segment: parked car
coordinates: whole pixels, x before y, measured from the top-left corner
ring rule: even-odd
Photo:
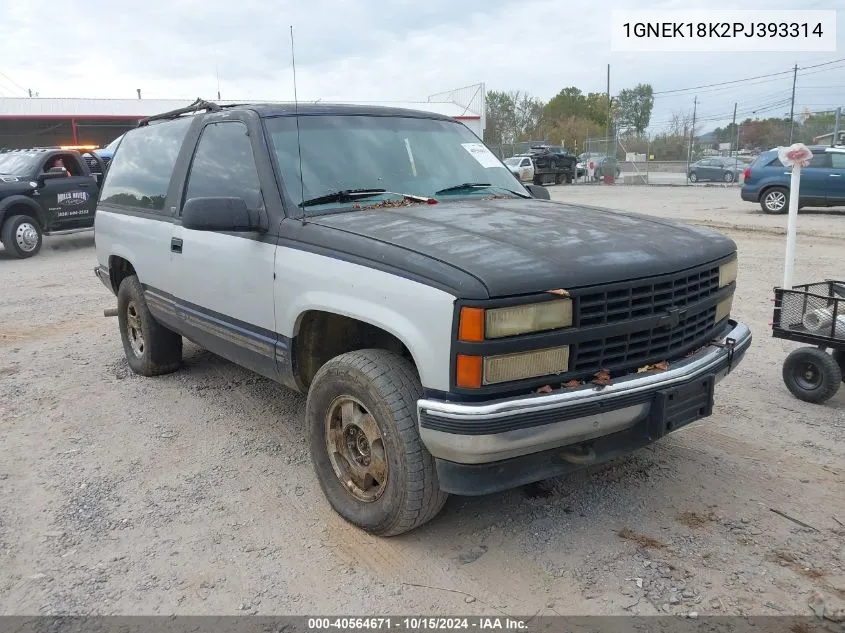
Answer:
[[[187,108],[160,115],[127,132],[110,166],[96,213],[96,275],[117,299],[118,328],[130,369],[149,377],[178,370],[184,338],[306,395],[305,430],[317,479],[332,508],[349,522],[378,535],[398,535],[434,518],[449,494],[486,494],[553,477],[633,451],[712,413],[715,383],[736,367],[751,343],[750,328],[730,318],[737,270],[736,243],[718,232],[638,215],[550,201],[545,187],[521,184],[469,129],[448,116],[395,108],[323,104],[264,104],[225,106],[200,101]]]
[[[513,157],[508,158],[504,162],[510,169],[513,174],[522,182],[533,182],[535,170],[534,165],[530,157],[522,155],[518,155]]]
[[[717,181],[729,183],[737,181],[746,168],[747,164],[737,158],[719,157],[711,157],[702,159],[690,165],[689,173],[688,175],[690,182],[709,181]]]
[[[0,237],[7,253],[17,258],[27,258],[36,255],[42,247],[42,236],[92,228],[100,180],[99,173],[93,173],[79,151],[59,148],[36,148],[16,150],[0,153]]]
[[[800,188],[799,208],[806,207],[818,207],[845,206],[845,146],[830,147],[816,146],[810,148],[813,153],[813,157],[809,165],[802,169]],[[761,153],[744,172],[744,182],[741,192],[742,200],[759,203],[764,212],[775,214],[788,212],[791,171],[780,162],[776,149]]]
[[[593,175],[593,180],[600,180],[604,173],[608,173],[615,174],[616,179],[621,176],[621,167],[617,159],[614,157],[603,154],[587,153],[582,153],[578,158],[578,162],[576,167],[578,178],[584,177],[588,171],[588,164],[591,160],[595,165]]]

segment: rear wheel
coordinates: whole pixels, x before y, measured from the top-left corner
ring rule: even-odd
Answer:
[[[40,251],[42,244],[42,231],[39,222],[30,216],[18,215],[6,219],[0,231],[0,237],[5,248],[13,256],[20,259],[34,256]]]
[[[332,359],[320,368],[309,389],[306,410],[307,433],[312,460],[321,488],[333,509],[349,522],[377,535],[390,536],[406,532],[430,520],[440,511],[447,497],[440,489],[433,458],[422,444],[417,427],[416,401],[422,396],[422,387],[411,363],[394,353],[376,349],[348,352]]]
[[[840,366],[835,358],[822,350],[812,347],[804,347],[791,352],[784,362],[782,371],[784,383],[794,396],[804,401],[814,403],[821,403],[832,397],[838,390],[843,379]]]
[[[143,293],[143,289],[136,275],[132,275],[122,280],[118,292],[118,319],[124,351],[130,368],[136,373],[148,377],[170,373],[178,369],[182,358],[182,337],[161,325],[149,311]]]
[[[788,207],[789,193],[787,189],[782,187],[774,187],[765,191],[760,201],[761,207],[764,212],[772,214],[780,214],[788,211]]]

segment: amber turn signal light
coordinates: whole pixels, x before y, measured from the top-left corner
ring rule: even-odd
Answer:
[[[456,383],[458,387],[465,388],[480,388],[482,381],[482,357],[458,354],[456,361]]]
[[[462,307],[460,311],[459,328],[458,337],[460,341],[473,342],[480,342],[484,341],[484,325],[485,315],[484,310],[480,308]]]

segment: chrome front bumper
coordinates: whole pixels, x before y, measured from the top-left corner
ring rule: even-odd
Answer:
[[[533,395],[487,403],[459,403],[428,399],[418,400],[418,417],[422,442],[435,458],[461,464],[484,464],[589,441],[631,428],[650,416],[657,395],[711,376],[716,383],[736,367],[753,339],[749,328],[742,323],[730,322],[732,328],[727,335],[709,344],[690,357],[671,363],[667,371],[628,375],[605,386],[590,385],[574,389],[566,389],[546,395]],[[702,410],[698,417],[705,417],[711,412]],[[673,430],[671,423],[664,432]]]

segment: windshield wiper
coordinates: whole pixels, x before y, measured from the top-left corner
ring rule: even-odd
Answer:
[[[357,189],[343,190],[308,199],[301,202],[299,206],[303,207],[312,206],[337,202],[350,202],[360,198],[371,197],[386,193],[385,189],[364,188],[366,189]]]
[[[493,188],[508,192],[516,196],[524,198],[531,197],[509,189],[505,187],[498,186],[487,183],[464,183],[452,186],[436,191],[435,195],[460,191],[487,188]]]
[[[435,195],[438,195],[455,191],[467,190],[468,189],[484,188],[491,187],[491,183],[476,183],[468,182],[447,187],[442,189],[435,192]]]
[[[389,191],[384,189],[360,189],[344,190],[327,194],[303,201],[299,206],[303,207],[312,206],[337,202],[351,202],[355,200],[378,196],[384,194],[400,196],[407,200],[411,200],[417,202],[434,204],[436,200],[425,196],[406,193]]]

